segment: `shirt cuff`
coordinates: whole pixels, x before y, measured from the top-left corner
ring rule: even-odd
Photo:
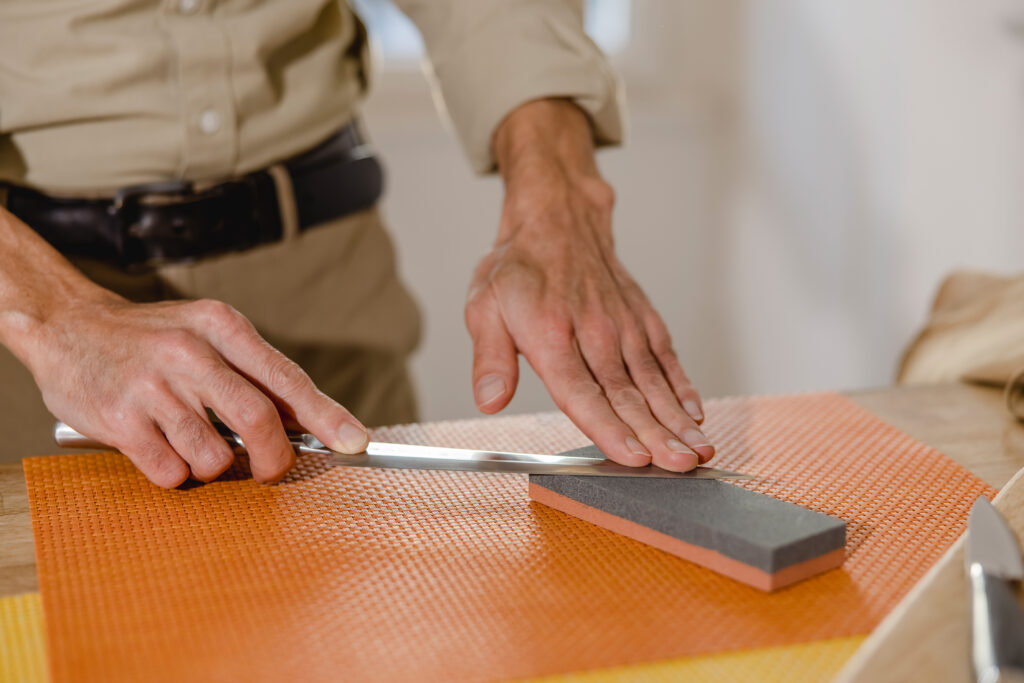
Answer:
[[[514,108],[532,100],[558,97],[572,100],[590,117],[596,145],[621,144],[624,125],[624,97],[620,81],[598,48],[583,31],[581,17],[571,3],[543,0],[536,3],[507,4],[488,13],[455,40],[449,34],[432,49],[428,38],[435,84],[440,89],[448,115],[473,169],[478,173],[494,172],[495,164],[491,143],[495,129]]]

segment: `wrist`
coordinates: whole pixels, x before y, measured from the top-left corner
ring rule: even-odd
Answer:
[[[92,285],[98,292],[75,292],[73,297],[33,293],[14,306],[4,306],[0,313],[0,341],[34,374],[39,367],[46,364],[46,359],[51,353],[55,344],[60,345],[76,335],[82,321],[98,318],[98,308],[122,300],[117,295]],[[57,287],[57,291],[67,291],[66,287]]]
[[[553,174],[564,176],[567,180],[599,177],[595,160],[592,129],[586,114],[568,99],[541,99],[528,102],[510,112],[495,131],[492,145],[499,172],[507,185],[535,177],[537,173],[548,175]]]
[[[598,172],[590,123],[585,113],[569,100],[547,99],[525,103],[509,114],[496,131],[493,142],[494,153],[506,188],[505,208],[498,241],[505,242],[517,237],[532,238],[549,235],[555,229],[585,228],[603,240],[610,237],[614,191]],[[583,221],[550,219],[577,210],[597,219]],[[535,234],[539,229],[544,235]]]
[[[23,223],[8,212],[0,209],[0,262],[6,262],[0,272],[0,342],[31,369],[32,357],[43,353],[52,328],[60,325],[60,317],[69,311],[94,304],[124,300],[117,295],[95,284],[73,266],[61,255]]]

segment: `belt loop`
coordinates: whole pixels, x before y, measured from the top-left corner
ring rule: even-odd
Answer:
[[[295,238],[299,232],[299,223],[298,212],[291,177],[286,167],[282,164],[275,164],[266,170],[274,182],[276,191],[282,227],[282,241],[289,241]]]

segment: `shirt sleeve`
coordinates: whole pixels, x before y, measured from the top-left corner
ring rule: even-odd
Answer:
[[[497,126],[515,107],[537,98],[558,97],[571,99],[589,115],[597,145],[621,143],[623,135],[624,107],[621,83],[597,46],[584,34],[582,0],[394,0],[417,26],[422,34],[433,71],[433,86],[439,88],[449,117],[473,169],[479,173],[492,172],[496,166],[490,142]]]

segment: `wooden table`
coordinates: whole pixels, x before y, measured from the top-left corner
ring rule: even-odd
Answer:
[[[963,385],[940,385],[928,387],[903,387],[847,393],[852,400],[919,440],[942,452],[994,487],[1001,488],[1024,464],[1024,426],[1013,419],[1005,409],[1001,391]],[[38,590],[29,508],[23,471],[20,464],[0,465],[0,597]],[[879,466],[884,467],[885,461],[880,459]]]

